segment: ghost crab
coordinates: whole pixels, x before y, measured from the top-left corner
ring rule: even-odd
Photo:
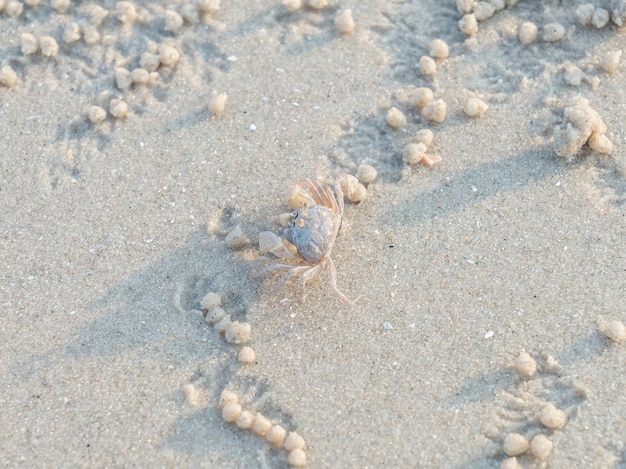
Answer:
[[[299,299],[302,302],[306,296],[305,287],[307,281],[313,278],[328,264],[330,288],[340,301],[348,305],[353,305],[358,298],[352,301],[337,288],[336,269],[331,254],[342,220],[344,209],[344,196],[340,183],[336,182],[332,187],[306,179],[300,179],[290,190],[287,195],[287,204],[295,210],[290,214],[289,226],[284,230],[284,239],[269,231],[260,233],[259,246],[261,251],[268,251],[284,260],[300,260],[299,265],[281,264],[272,264],[253,274],[257,278],[276,270],[287,270],[273,291],[279,290],[291,277],[300,276]]]

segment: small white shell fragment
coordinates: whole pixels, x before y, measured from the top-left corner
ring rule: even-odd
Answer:
[[[410,165],[414,165],[420,162],[427,151],[427,146],[422,143],[410,143],[405,146],[404,151],[403,157],[406,162]]]
[[[160,63],[168,67],[173,67],[177,65],[180,59],[180,54],[178,50],[172,46],[164,44],[159,44],[158,49]]]
[[[277,447],[281,447],[286,439],[286,431],[284,427],[275,423],[266,434],[265,439],[271,444]]]
[[[52,7],[56,12],[61,13],[65,12],[69,8],[71,4],[70,0],[51,0],[50,4],[51,4]]]
[[[243,346],[240,350],[238,354],[238,361],[242,363],[247,364],[255,363],[256,361],[256,354],[252,348],[248,346]]]
[[[494,6],[490,3],[486,1],[478,1],[474,6],[473,13],[477,21],[481,22],[489,18],[494,14],[496,10]]]
[[[435,39],[431,41],[430,48],[430,55],[437,59],[446,59],[449,55],[449,49],[448,45],[444,40],[440,39]]]
[[[283,4],[287,9],[288,10],[292,12],[299,10],[302,6],[302,0],[283,0]]]
[[[232,321],[230,315],[225,315],[223,318],[214,324],[214,328],[217,333],[221,334],[225,334],[225,333],[227,329],[230,325]]]
[[[579,5],[575,11],[577,19],[580,24],[585,26],[590,25],[593,17],[595,8],[593,4],[589,3]]]
[[[361,164],[357,171],[357,176],[359,181],[363,184],[370,184],[376,179],[377,175],[377,170],[373,166],[365,164]]]
[[[430,77],[435,75],[437,67],[435,62],[432,57],[428,56],[422,56],[419,60],[418,65],[421,73],[425,76]]]
[[[458,21],[458,25],[460,30],[465,34],[470,36],[475,35],[478,31],[478,24],[476,18],[473,14],[466,14]]]
[[[456,4],[458,12],[461,14],[467,14],[472,12],[474,7],[475,1],[476,0],[456,0]]]
[[[221,93],[211,97],[208,104],[208,108],[211,114],[216,116],[223,115],[224,113],[228,97],[227,93]]]
[[[328,3],[327,0],[308,0],[308,6],[313,9],[321,9],[326,7]]]
[[[605,27],[608,23],[610,18],[609,13],[606,9],[601,8],[597,8],[594,12],[591,22],[592,25],[598,29]]]
[[[179,13],[173,10],[165,10],[165,30],[174,33],[179,31],[183,25],[184,20]]]
[[[43,56],[51,58],[56,56],[58,52],[59,48],[57,41],[53,37],[49,36],[42,36],[39,42],[39,45]]]
[[[21,15],[23,11],[24,7],[24,5],[19,1],[15,0],[11,0],[6,3],[6,6],[4,10],[7,15],[13,17],[17,17]]]
[[[112,116],[116,118],[127,118],[129,111],[127,103],[121,99],[112,99],[109,106],[109,111]]]
[[[520,42],[525,46],[530,44],[536,41],[538,30],[537,26],[533,22],[526,21],[521,24],[519,28],[518,35]]]
[[[118,88],[124,90],[129,88],[132,83],[132,79],[130,73],[130,71],[122,67],[117,67],[114,71],[115,81],[116,79],[116,84]]]
[[[22,54],[26,55],[30,55],[35,54],[38,50],[39,46],[38,42],[36,38],[33,34],[29,33],[23,33],[20,38],[21,50]]]
[[[206,321],[210,324],[216,324],[220,322],[226,315],[225,310],[218,306],[214,306],[208,310],[206,317]]]
[[[224,241],[227,247],[234,249],[239,249],[249,244],[250,242],[249,238],[244,233],[240,226],[235,227],[226,237]]]
[[[87,113],[87,117],[92,123],[97,124],[103,122],[106,118],[107,114],[106,110],[101,107],[96,105],[88,106]]]
[[[132,24],[136,19],[138,15],[137,14],[135,6],[132,2],[126,1],[118,1],[115,6],[114,14],[119,21],[124,24]]]
[[[237,394],[227,389],[224,389],[220,395],[219,404],[219,406],[223,408],[223,407],[229,403],[238,403],[239,401]]]
[[[567,415],[562,410],[558,409],[552,404],[548,402],[541,411],[539,417],[542,424],[546,427],[550,429],[557,429],[562,428],[566,424],[567,420]]]
[[[242,412],[238,418],[235,423],[238,428],[245,429],[250,429],[254,423],[255,419],[255,415],[250,412],[246,410],[242,410]]]
[[[63,41],[67,44],[70,44],[76,42],[80,39],[82,35],[80,27],[76,22],[70,22],[66,24],[66,25],[63,31],[62,36]]]
[[[236,421],[240,416],[243,410],[241,405],[237,402],[228,402],[222,409],[222,418],[227,422],[231,423]]]
[[[406,116],[400,110],[395,107],[391,107],[388,111],[386,115],[386,121],[389,126],[395,129],[399,129],[405,127],[407,123]]]
[[[514,366],[520,376],[527,377],[533,376],[537,370],[537,363],[532,357],[532,356],[525,351],[523,351],[514,359]]]
[[[205,407],[208,403],[208,396],[206,392],[201,388],[192,383],[185,383],[181,388],[185,400],[189,406],[194,408]]]
[[[251,430],[255,435],[260,436],[265,436],[270,429],[271,429],[272,425],[271,421],[266,417],[260,414],[257,414],[254,422],[251,428]]]
[[[508,433],[504,439],[503,444],[503,449],[505,453],[509,456],[517,456],[522,454],[527,451],[530,445],[527,439],[523,435],[516,433]]]
[[[215,292],[209,292],[202,297],[200,304],[202,309],[207,311],[214,307],[218,307],[222,305],[222,300],[221,295]]]
[[[286,439],[285,438],[284,447],[286,451],[291,451],[299,449],[301,450],[305,449],[306,446],[304,438],[296,432],[290,432]]]
[[[565,34],[565,30],[564,26],[557,22],[553,22],[545,25],[543,29],[543,40],[547,42],[555,42],[561,40]]]
[[[549,438],[542,434],[538,434],[531,440],[530,445],[530,450],[534,457],[541,459],[545,459],[551,454],[553,447],[553,443]]]
[[[334,22],[335,26],[340,33],[344,35],[349,35],[354,33],[355,28],[355,24],[354,20],[352,16],[352,11],[349,9],[344,10],[336,16]]]
[[[426,106],[434,100],[434,95],[433,91],[429,88],[424,87],[420,87],[415,90],[413,95],[414,101],[414,105],[419,108]]]
[[[16,73],[8,64],[0,68],[0,84],[4,85],[5,87],[10,88],[16,85],[18,81],[18,77]]]
[[[605,325],[602,329],[603,334],[612,341],[618,343],[618,344],[626,341],[626,326],[621,322],[617,320],[614,320]]]
[[[429,104],[422,108],[421,113],[424,117],[434,122],[439,123],[444,122],[446,116],[447,110],[447,106],[445,102],[441,99],[437,99]]]
[[[288,452],[288,463],[292,466],[297,467],[301,467],[305,466],[307,461],[306,454],[302,449],[296,449]]]
[[[225,337],[226,341],[232,344],[243,344],[249,342],[251,334],[251,328],[250,324],[245,322],[233,321],[228,326],[225,332]]]
[[[606,135],[607,134],[592,133],[588,141],[589,146],[595,153],[608,155],[612,154],[613,150],[613,144]]]
[[[516,457],[511,457],[502,461],[501,466],[500,464],[500,469],[523,469],[519,462],[518,462]]]
[[[622,50],[614,50],[612,51],[607,51],[601,54],[599,58],[599,64],[602,69],[606,72],[610,74],[614,73],[619,65],[621,58],[622,54]]]
[[[433,132],[429,129],[420,129],[416,134],[416,142],[424,144],[426,147],[430,147],[432,143],[434,137]]]
[[[465,102],[464,109],[464,113],[469,117],[481,117],[485,114],[489,107],[486,103],[478,98],[470,98]]]

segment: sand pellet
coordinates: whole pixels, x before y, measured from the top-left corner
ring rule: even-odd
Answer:
[[[160,64],[160,55],[148,52],[144,52],[141,56],[140,61],[140,67],[145,69],[150,72],[156,71]]]
[[[593,4],[588,3],[584,4],[578,6],[575,11],[578,22],[582,25],[586,26],[590,25],[594,14],[595,8]]]
[[[0,84],[4,85],[5,87],[10,88],[16,85],[18,81],[18,77],[15,71],[9,66],[5,64],[0,70]]]
[[[615,50],[611,51],[607,51],[601,54],[599,58],[599,64],[602,69],[606,72],[610,74],[614,73],[619,65],[622,54],[622,50]]]
[[[208,404],[208,396],[205,390],[197,386],[192,383],[188,383],[183,385],[181,389],[183,393],[185,400],[189,406],[194,408],[203,407]]]
[[[99,42],[101,38],[101,36],[97,28],[91,25],[81,25],[81,29],[84,42],[88,45],[93,45]]]
[[[30,7],[35,7],[41,4],[41,0],[24,0],[24,4]],[[1,13],[1,8],[0,11]]]
[[[228,97],[227,93],[221,93],[212,97],[209,101],[208,108],[212,115],[223,115],[224,113]]]
[[[429,88],[425,87],[417,88],[413,94],[414,104],[417,107],[421,108],[431,103],[434,99],[434,95],[433,91]]]
[[[430,45],[430,54],[433,58],[440,59],[446,59],[449,55],[449,48],[447,44],[444,40],[440,39],[434,39]]]
[[[302,0],[283,0],[283,4],[289,11],[293,12],[299,10],[302,6]]]
[[[267,432],[271,429],[272,425],[271,421],[266,417],[260,414],[259,413],[256,417],[254,422],[251,428],[251,430],[255,435],[260,436],[265,436]]]
[[[410,165],[414,165],[420,162],[427,151],[427,146],[422,143],[410,143],[405,146],[403,156],[404,160]]]
[[[222,412],[222,418],[227,422],[235,422],[240,416],[242,412],[242,407],[239,403],[235,402],[229,402],[223,407]]]
[[[288,463],[295,467],[301,467],[305,466],[307,461],[306,457],[306,453],[301,449],[296,449],[288,452]]]
[[[528,45],[536,41],[538,32],[537,26],[533,23],[528,21],[522,23],[519,28],[518,35],[520,42],[524,45]]]
[[[39,47],[38,41],[34,35],[29,33],[23,33],[20,38],[21,52],[25,55],[30,55],[34,54],[38,51]]]
[[[342,174],[338,181],[345,197],[351,200],[354,194],[357,190],[359,184],[359,180],[355,176],[347,174]]]
[[[473,9],[473,13],[477,21],[484,21],[489,18],[494,14],[496,10],[494,6],[490,3],[485,1],[480,1],[475,4]]]
[[[132,82],[132,78],[129,70],[122,67],[117,67],[114,71],[115,80],[118,88],[123,90],[127,89],[131,86]]]
[[[252,348],[247,346],[241,348],[238,354],[238,361],[245,364],[251,364],[256,362],[256,354]]]
[[[251,328],[250,324],[245,322],[233,321],[227,328],[225,332],[225,337],[226,341],[232,344],[243,344],[249,342],[251,335]]]
[[[505,453],[509,456],[517,456],[522,454],[527,451],[529,447],[529,443],[527,439],[522,435],[517,433],[508,433],[504,439],[503,444],[503,449]]]
[[[89,24],[95,27],[100,26],[104,20],[109,14],[109,10],[106,9],[99,5],[95,4],[90,4],[84,6],[87,17]]]
[[[227,329],[230,325],[232,321],[230,315],[225,315],[223,318],[214,324],[214,329],[217,333],[221,334],[225,334],[225,333]]]
[[[308,6],[314,9],[322,9],[326,7],[328,3],[327,0],[308,0]]]
[[[225,389],[220,393],[219,406],[222,407],[222,408],[229,403],[238,403],[239,401],[237,394],[232,391]]]
[[[476,18],[473,14],[467,14],[461,18],[458,22],[459,29],[466,35],[475,35],[478,31],[478,24]]]
[[[13,0],[6,3],[5,12],[8,16],[15,17],[16,17],[20,16],[23,12],[24,7],[22,3],[21,2],[16,0]]]
[[[356,204],[363,202],[367,197],[367,190],[363,184],[359,183],[349,199],[352,202]]]
[[[514,359],[514,365],[519,375],[525,377],[529,377],[535,374],[537,370],[537,363],[532,357],[532,356],[525,351],[523,351]]]
[[[531,440],[530,445],[530,451],[536,458],[541,459],[545,459],[551,454],[553,447],[553,443],[549,438],[542,434],[538,434]]]
[[[486,103],[478,98],[470,98],[465,102],[464,109],[464,113],[469,117],[481,117],[485,114],[489,107]]]
[[[290,432],[285,440],[284,445],[285,450],[290,451],[298,449],[304,450],[306,446],[304,438],[296,432]]]
[[[425,154],[422,158],[420,162],[425,166],[430,169],[436,166],[441,163],[442,159],[441,156],[433,154]]]
[[[112,116],[116,118],[127,118],[129,111],[127,103],[121,99],[112,99],[109,106],[109,111]]]
[[[124,24],[132,24],[137,18],[137,13],[135,5],[131,2],[125,1],[120,1],[115,4],[114,15],[119,21]]]
[[[76,22],[69,22],[65,27],[62,34],[62,39],[66,44],[70,44],[76,42],[80,39],[82,35],[80,27]]]
[[[51,0],[50,3],[52,7],[56,12],[61,13],[62,13],[68,10],[71,4],[70,0]]]
[[[475,0],[456,0],[456,4],[458,12],[464,15],[472,12],[475,4]]]
[[[228,233],[224,241],[227,247],[234,249],[239,249],[249,244],[250,242],[249,238],[244,233],[240,226],[238,226]]]
[[[436,64],[432,57],[428,56],[423,56],[419,58],[418,66],[421,73],[425,76],[430,77],[435,75],[437,70]]]
[[[603,334],[612,341],[618,343],[623,343],[626,339],[626,327],[621,321],[615,320],[606,324],[602,329]]]
[[[429,104],[422,108],[421,113],[424,117],[434,122],[439,123],[444,122],[446,116],[447,110],[447,106],[445,102],[441,99],[437,99]]]
[[[179,31],[183,25],[184,21],[181,15],[177,12],[173,10],[165,10],[165,30],[174,33]]]
[[[386,115],[386,121],[389,126],[395,129],[399,129],[405,127],[407,123],[407,120],[404,114],[400,110],[395,107],[391,107],[388,111]]]
[[[96,105],[88,106],[87,113],[87,117],[92,123],[97,124],[102,122],[106,119],[107,115],[106,110],[101,107]]]
[[[416,134],[416,142],[424,144],[426,147],[430,147],[432,143],[434,137],[433,132],[429,129],[420,129]]]
[[[595,153],[608,155],[612,153],[613,149],[613,144],[605,134],[592,133],[588,141],[589,146]]]
[[[565,108],[564,113],[564,122],[559,126],[555,127],[554,132],[554,151],[559,156],[567,158],[574,156],[581,148],[586,143],[593,137],[593,143],[597,152],[612,151],[612,145],[607,138],[599,138],[606,132],[607,128],[597,111],[591,108],[588,101],[584,98],[580,97],[576,97],[571,105]]]
[[[346,9],[340,13],[335,17],[334,23],[336,28],[340,33],[344,35],[349,35],[354,33],[355,27],[355,23],[350,9]]]
[[[146,69],[140,68],[133,69],[130,74],[130,77],[133,83],[138,84],[146,84],[150,82],[151,78],[150,73]]]
[[[598,29],[605,27],[608,23],[610,18],[609,13],[606,9],[600,8],[596,8],[594,12],[591,20],[591,24]]]
[[[207,311],[214,307],[218,307],[222,305],[222,300],[221,295],[215,292],[207,292],[203,297],[200,302],[201,308]]]
[[[523,469],[516,457],[511,457],[502,461],[500,465],[500,469]]]
[[[44,36],[40,38],[39,45],[43,56],[51,58],[57,55],[59,48],[57,41],[53,37],[49,36]]]
[[[164,44],[159,44],[158,49],[160,63],[168,67],[175,67],[178,63],[180,59],[180,55],[179,51],[175,48],[171,46]]]
[[[496,11],[499,11],[505,8],[506,7],[506,3],[505,0],[489,0],[489,4],[490,2],[494,7]]]
[[[215,307],[210,308],[207,313],[206,318],[207,323],[214,325],[221,321],[226,315],[225,310],[218,306],[213,306]]]
[[[543,33],[543,40],[547,42],[554,42],[558,41],[563,38],[565,34],[565,30],[564,26],[559,23],[553,22],[544,26]]]
[[[542,424],[546,427],[550,429],[557,429],[561,428],[566,424],[567,420],[567,415],[561,410],[556,408],[553,404],[549,403],[542,409],[540,413],[539,418]]]
[[[247,410],[243,410],[235,423],[238,428],[245,429],[250,429],[254,423],[255,419],[255,415]]]
[[[286,439],[286,431],[284,427],[275,423],[266,434],[265,439],[271,444],[277,447],[281,447]]]
[[[198,10],[204,14],[213,14],[218,11],[219,11],[220,7],[220,0],[198,0],[197,5]]]
[[[370,184],[376,179],[377,175],[377,170],[373,166],[365,164],[361,164],[357,171],[357,176],[359,181],[363,184]]]

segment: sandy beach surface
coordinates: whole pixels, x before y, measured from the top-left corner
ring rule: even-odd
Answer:
[[[619,56],[626,46],[626,30],[618,25],[623,1],[496,1],[489,2],[348,0],[316,2],[234,0],[103,2],[59,0],[0,0],[0,466],[5,467],[135,467],[280,468],[303,464],[312,468],[626,468],[626,348],[619,327],[626,319],[626,68]],[[280,273],[257,278],[251,274],[278,260],[259,251],[259,232],[281,233],[286,190],[302,177],[330,183],[344,173],[356,175],[361,164],[374,166],[378,174],[361,203],[346,202],[342,228],[332,251],[339,289],[356,304],[345,305],[330,291],[326,269],[308,284],[306,301],[299,303],[296,279],[274,292]],[[217,293],[230,320],[249,325],[253,363],[240,362],[234,328],[222,335],[200,303],[208,292]],[[438,165],[407,164],[403,156],[421,128],[434,132],[427,154]],[[414,103],[426,87],[447,106],[441,123]],[[446,41],[449,57],[428,59],[434,38]],[[472,97],[489,106],[482,116],[469,117],[464,110]],[[573,148],[571,157],[558,157],[560,137]],[[281,430],[301,435],[305,447],[294,436],[285,450]],[[406,118],[406,126],[387,116],[393,106]],[[269,442],[262,423],[272,422],[276,445]],[[458,6],[468,5],[474,16],[463,19]],[[247,430],[241,412],[260,427]]]

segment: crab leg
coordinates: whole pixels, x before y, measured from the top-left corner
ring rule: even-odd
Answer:
[[[255,278],[261,277],[275,270],[282,269],[291,269],[295,267],[293,265],[283,264],[274,264],[269,266],[268,266],[263,269],[262,270],[253,272],[251,275]]]
[[[299,302],[303,302],[306,296],[305,289],[306,282],[316,276],[319,272],[323,266],[323,264],[319,264],[309,268],[309,270],[303,273],[300,278],[299,297]]]
[[[328,260],[329,266],[329,278],[330,286],[333,292],[338,298],[341,301],[345,304],[352,306],[354,306],[354,303],[361,297],[359,296],[354,300],[350,300],[347,296],[340,291],[337,286],[336,269],[334,264],[331,258],[329,256]]]

